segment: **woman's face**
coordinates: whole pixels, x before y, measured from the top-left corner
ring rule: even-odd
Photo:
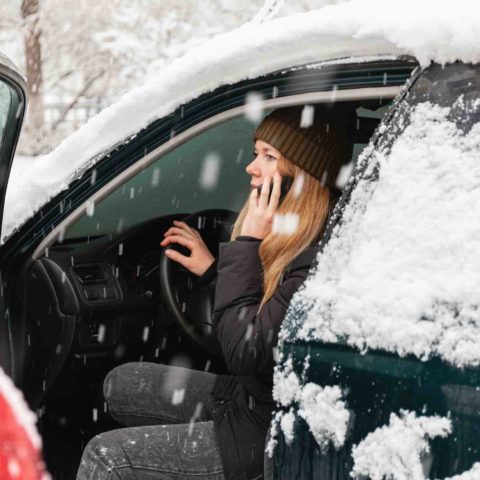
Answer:
[[[251,187],[254,188],[263,184],[264,178],[268,176],[272,180],[276,171],[278,171],[281,175],[284,175],[277,166],[278,160],[281,156],[281,153],[265,141],[259,139],[255,141],[254,150],[254,159],[246,166],[246,171],[251,177]]]

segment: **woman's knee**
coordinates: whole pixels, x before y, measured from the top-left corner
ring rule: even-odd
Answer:
[[[148,390],[148,385],[152,383],[153,378],[161,376],[163,371],[169,368],[163,365],[144,362],[131,362],[116,367],[109,372],[105,378],[103,386],[104,397],[108,402],[113,399],[120,399],[143,393],[142,390]]]

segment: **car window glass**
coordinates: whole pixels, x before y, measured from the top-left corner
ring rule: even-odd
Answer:
[[[10,90],[7,85],[0,81],[0,146],[3,141],[3,137],[8,117],[11,104],[11,95]]]
[[[65,238],[80,237],[119,232],[127,227],[155,217],[176,213],[190,213],[205,209],[219,207],[236,211],[240,210],[249,189],[249,179],[245,172],[245,167],[252,158],[252,137],[255,125],[242,116],[218,125],[188,141],[164,156],[115,190],[84,217],[66,232]]]
[[[128,227],[153,218],[174,213],[185,214],[211,208],[223,208],[238,212],[245,202],[249,188],[250,180],[245,171],[246,165],[252,160],[253,150],[253,134],[256,124],[242,116],[227,121],[202,133],[165,155],[119,187],[97,205],[91,205],[86,215],[68,229],[65,234],[64,239],[84,238],[90,236],[119,233]],[[351,173],[353,165],[366,143],[362,140],[354,144],[353,155],[350,164],[345,166],[339,178],[339,187],[343,186]],[[357,109],[358,117],[371,117],[379,119],[384,114],[386,107],[381,107],[368,105]],[[272,110],[265,110],[264,115],[268,114]]]

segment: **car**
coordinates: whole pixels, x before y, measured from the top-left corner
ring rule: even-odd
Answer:
[[[475,142],[479,122],[480,66],[458,62],[443,66],[435,64],[415,72],[378,129],[344,192],[318,248],[317,264],[303,292],[293,299],[282,327],[281,363],[277,366],[274,393],[278,406],[272,431],[270,467],[275,478],[381,479],[392,478],[480,479],[480,426],[479,422],[480,374],[478,299],[475,280],[478,273],[478,224],[472,219],[479,217],[478,146]]]
[[[418,85],[425,85],[423,94],[428,96],[436,77],[451,72],[450,68],[419,69],[416,57],[377,39],[359,42],[352,38],[314,37],[316,43],[301,53],[292,50],[279,62],[278,57],[285,45],[280,43],[265,54],[252,39],[248,62],[233,49],[222,50],[223,57],[204,60],[201,53],[211,55],[212,44],[169,69],[171,78],[156,90],[154,83],[119,102],[119,107],[105,111],[57,149],[47,164],[52,176],[70,162],[76,167],[63,175],[51,199],[46,194],[21,213],[10,217],[0,250],[2,288],[1,365],[25,395],[31,407],[37,412],[47,465],[54,478],[74,478],[83,448],[93,435],[115,427],[101,393],[105,374],[117,365],[131,361],[149,361],[225,373],[225,369],[211,325],[212,292],[166,258],[158,244],[174,219],[182,219],[199,229],[211,250],[217,253],[219,242],[224,241],[249,189],[244,170],[249,158],[253,131],[262,114],[283,106],[321,104],[327,109],[349,107],[353,153],[343,170],[343,192],[320,249],[325,249],[349,204],[364,172],[376,177],[367,167],[375,149],[369,148],[355,168],[364,146],[393,142],[397,114]],[[442,456],[445,467],[437,467],[435,449],[432,472],[464,471],[478,455],[474,441],[479,439],[472,385],[478,385],[478,372],[443,366],[440,361],[422,362],[391,353],[363,353],[353,346],[295,336],[294,319],[307,313],[296,303],[287,314],[278,370],[279,386],[286,362],[307,383],[350,390],[346,405],[361,419],[365,405],[378,416],[365,414],[365,422],[357,420],[342,449],[318,444],[304,419],[295,423],[295,437],[286,439],[281,428],[274,437],[272,469],[279,478],[304,478],[328,471],[326,478],[350,478],[351,446],[400,408],[435,410],[437,404],[447,405],[438,392],[436,371],[443,378],[464,378],[466,400],[456,402],[470,413],[454,450]],[[1,113],[3,138],[0,154],[0,213],[3,208],[12,161],[27,101],[25,80],[9,60],[2,56],[0,62]],[[423,379],[419,372],[436,380],[434,390],[416,388],[422,395],[411,406],[396,400],[388,390],[406,391],[412,382],[403,378]],[[444,80],[460,94],[470,89],[461,74],[457,83]],[[295,403],[282,404],[278,395],[277,420],[290,411]],[[186,66],[196,54],[201,66],[189,71]],[[29,195],[28,182],[17,195],[17,203]],[[311,32],[302,25],[298,31],[307,41]],[[307,352],[311,361],[308,371],[303,367]],[[477,72],[467,77],[476,85]],[[445,452],[452,444],[444,444],[438,452]],[[370,405],[372,395],[381,400]],[[96,137],[108,136],[95,145]],[[228,72],[218,66],[228,63]]]

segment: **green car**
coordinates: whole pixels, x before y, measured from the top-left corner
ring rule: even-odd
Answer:
[[[317,263],[304,287],[292,301],[282,328],[281,360],[277,368],[274,396],[279,403],[272,429],[273,478],[371,479],[480,479],[480,329],[477,288],[478,260],[479,177],[477,132],[480,119],[480,67],[459,63],[442,67],[438,65],[416,70],[377,130],[349,182],[318,249]]]

